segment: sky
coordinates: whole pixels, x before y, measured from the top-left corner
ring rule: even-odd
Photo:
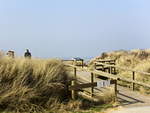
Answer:
[[[0,50],[6,51],[10,50],[14,50],[18,56],[23,56],[25,49],[29,49],[34,57],[39,57],[43,58],[56,57],[66,58],[73,57],[91,57],[100,55],[103,52],[118,50],[122,49],[126,50],[135,49],[141,49],[150,48],[150,0],[0,0]]]

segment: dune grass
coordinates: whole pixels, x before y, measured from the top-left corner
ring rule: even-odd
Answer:
[[[34,59],[30,60],[26,59],[19,59],[1,58],[0,61],[0,110],[10,112],[8,111],[21,112],[42,112],[46,109],[50,109],[53,102],[57,100],[58,101],[63,101],[68,98],[68,94],[67,89],[68,81],[71,79],[66,71],[65,67],[60,60],[44,60]]]
[[[150,73],[150,49],[141,50],[139,49],[134,49],[136,50],[127,51],[123,50],[110,52],[104,53],[101,55],[91,60],[90,64],[89,62],[89,66],[92,70],[93,66],[93,62],[97,60],[98,59],[116,59],[116,65],[123,67],[128,67],[129,69],[133,69],[139,71],[146,72]],[[148,84],[150,83],[150,76],[142,74],[136,73],[136,79],[137,81],[141,81]],[[123,70],[117,69],[117,72],[121,75],[127,78],[132,78],[132,72]],[[148,91],[147,88],[140,86],[136,86],[136,89],[142,92],[144,92],[148,94],[150,93],[150,88]],[[131,84],[127,84],[127,86],[131,86]]]
[[[102,103],[98,103],[87,101],[89,100],[84,100],[81,98],[77,100],[71,100],[70,97],[70,93],[68,90],[68,86],[72,78],[69,72],[68,71],[68,67],[65,66],[61,60],[51,59],[45,60],[47,59],[29,59],[19,58],[13,59],[5,57],[0,57],[0,112],[5,113],[13,113],[11,112],[20,113],[67,113],[82,112],[82,113],[91,111],[94,112],[94,110],[90,110],[93,108],[98,109],[98,106],[101,107]],[[102,98],[103,102],[103,103],[108,102],[107,98]]]

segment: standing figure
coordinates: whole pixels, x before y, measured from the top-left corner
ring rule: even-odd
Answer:
[[[10,58],[14,58],[15,56],[15,55],[14,51],[10,50],[9,50],[6,55]]]
[[[31,59],[31,54],[27,48],[26,51],[24,55],[25,58]]]

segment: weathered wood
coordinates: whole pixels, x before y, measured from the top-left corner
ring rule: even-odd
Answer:
[[[82,69],[84,66],[84,60],[82,60]]]
[[[132,89],[134,92],[135,88],[135,83],[132,83]],[[135,72],[133,71],[132,79],[135,80]]]
[[[91,83],[94,83],[94,75],[95,74],[91,73]],[[94,87],[91,87],[91,97],[93,97],[94,91]]]
[[[111,65],[115,65],[115,63],[110,62],[109,64]]]
[[[101,83],[99,84],[96,82],[94,82],[94,78],[95,76],[99,77],[97,76],[102,76],[108,78],[108,79],[112,79],[111,83],[111,85],[113,81],[114,84],[115,99],[114,97],[115,102],[117,99],[117,92],[118,94],[117,87],[117,82],[118,80],[122,81],[126,81],[127,82],[132,83],[132,89],[135,90],[135,84],[137,84],[142,86],[149,87],[150,89],[150,84],[147,84],[140,81],[138,81],[135,79],[135,75],[136,71],[138,73],[149,75],[150,75],[150,73],[143,72],[137,71],[131,69],[125,68],[118,66],[107,64],[96,62],[94,63],[94,67],[95,69],[97,64],[98,65],[102,66],[102,69],[104,71],[99,71],[95,70],[92,71],[88,69],[84,68],[80,66],[80,67],[68,64],[64,64],[66,65],[74,68],[74,75],[76,78],[77,74],[77,70],[82,70],[83,72],[83,70],[87,72],[90,72],[91,74],[91,83],[76,84],[76,81],[72,81],[72,85],[70,87],[69,85],[69,90],[71,90],[72,94],[72,96],[71,94],[72,99],[76,99],[77,95],[77,90],[80,90],[86,88],[91,88],[91,94],[90,92],[91,98],[94,94],[94,87],[97,87],[97,83],[99,85],[101,85]],[[118,75],[114,75],[115,71],[116,71],[116,67],[117,68],[124,70],[131,71],[132,73],[132,78],[129,79],[119,75],[118,73]],[[105,72],[103,72],[107,69],[109,69],[108,72],[110,73]],[[114,70],[114,73],[113,72]]]
[[[86,88],[97,87],[97,82],[92,82],[94,83],[85,83],[79,84],[77,83],[74,85],[69,86],[69,90],[80,90]],[[110,81],[111,85],[117,83],[115,81],[117,80],[112,80]]]
[[[117,80],[118,78],[118,77],[108,73],[101,71],[96,71],[98,70],[91,71],[89,70],[88,72],[96,74],[94,75],[98,77],[99,76],[108,77],[106,78]]]
[[[116,60],[109,59],[105,60],[104,60],[100,59],[102,60],[97,60],[97,62],[115,62]]]
[[[84,67],[84,60],[62,60],[62,62],[67,62],[68,61],[68,62],[71,61],[73,64],[72,65],[74,65],[74,66],[81,66],[83,68]],[[78,62],[80,62],[80,65],[78,65]],[[69,64],[66,64],[66,65],[69,65]],[[71,65],[71,64],[70,65]],[[71,67],[72,67],[72,66]]]
[[[78,68],[80,67],[73,65],[69,64],[65,64],[63,65],[69,66],[74,68],[74,67]]]
[[[111,67],[108,68],[108,73],[112,74],[111,73]]]
[[[123,81],[124,81],[137,84],[142,86],[149,87],[150,89],[150,84],[143,83],[135,80],[128,79],[121,77],[117,79]]]
[[[72,89],[71,92],[71,97],[74,101],[76,99],[77,93],[76,95],[76,90]],[[72,81],[71,84],[71,86],[75,86],[76,85],[76,81]]]
[[[98,69],[95,67],[97,67],[95,62],[94,65],[94,69]]]
[[[150,84],[146,84],[135,80],[124,78],[123,76],[117,75],[113,76],[115,75],[107,73],[106,72],[98,71],[90,71],[88,72],[93,72],[96,76],[100,76],[98,75],[102,76],[107,77],[114,80],[120,80],[128,82],[133,83],[140,85],[145,86],[150,88]]]
[[[149,87],[150,89],[150,84],[146,84],[135,80],[124,78],[123,76],[117,75],[113,76],[115,75],[104,72],[95,70],[93,71],[86,69],[83,68],[83,69],[76,66],[75,66],[68,64],[67,63],[68,66],[75,67],[80,70],[84,70],[91,73],[94,73],[95,76],[102,76],[106,77],[110,79],[116,80],[120,80],[128,82],[137,84],[142,86]],[[134,72],[136,72],[135,70]],[[108,65],[108,64],[107,63],[107,65]],[[111,65],[110,64],[110,66],[111,66]],[[112,65],[112,67],[113,67],[113,66]],[[115,65],[115,67],[116,67],[116,66]],[[150,73],[149,72],[149,74],[150,74]]]
[[[115,79],[120,80],[132,83],[144,86],[149,87],[150,87],[150,84],[146,84],[142,82],[137,81],[135,80],[127,79],[119,75],[116,75],[114,76],[118,78]],[[101,76],[103,76],[114,79],[116,78],[113,78],[114,75],[110,74],[106,74],[105,72],[101,72]],[[132,70],[129,71],[131,71],[135,73],[136,72],[145,74],[143,73],[147,74],[144,72],[141,72]],[[109,66],[117,68],[115,67],[120,67],[118,66],[111,65],[105,64],[103,64]],[[150,75],[150,73],[147,73],[148,74]],[[98,74],[96,71],[95,72]],[[101,64],[102,64],[102,63],[101,62]],[[94,73],[94,72],[93,71],[93,73]],[[103,74],[102,75],[102,73],[103,73]],[[109,77],[109,76],[110,76],[111,77]]]
[[[116,68],[124,70],[133,72],[134,70],[134,72],[146,75],[149,75],[150,77],[150,73],[139,71],[132,69],[127,68],[119,66],[107,64],[98,62],[94,62],[97,64],[107,66]]]
[[[114,73],[112,74],[117,74],[116,69],[116,67],[111,67],[114,69]]]
[[[106,67],[102,66],[100,67],[96,67],[96,70],[101,70],[105,72],[110,69],[110,67]]]
[[[115,101],[116,103],[117,99],[117,92],[118,94],[117,89],[117,81],[116,79],[114,88],[115,94],[114,102]]]
[[[74,77],[77,78],[77,69],[78,68],[74,67]]]
[[[73,60],[60,60],[63,61],[75,61]]]
[[[93,102],[97,102],[97,103],[101,101],[100,98],[94,97],[90,97],[92,96],[87,93],[87,92],[83,91],[85,92],[79,92],[78,95],[83,98],[87,100],[89,100]]]
[[[89,83],[81,84],[71,85],[69,88],[69,90],[78,90],[86,88],[95,87],[97,86],[97,82],[92,82],[94,83]]]

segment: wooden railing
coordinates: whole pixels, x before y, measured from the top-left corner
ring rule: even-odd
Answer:
[[[88,88],[91,87],[91,97],[95,96],[94,95],[94,87],[98,86],[97,85],[97,82],[94,82],[94,77],[98,77],[100,75],[108,78],[111,79],[111,84],[115,84],[114,87],[115,85],[114,89],[116,97],[115,95],[116,98],[117,96],[117,79],[119,79],[115,76],[108,73],[106,73],[94,70],[95,71],[93,71],[83,68],[69,64],[65,64],[65,65],[73,68],[73,73],[75,78],[76,78],[73,82],[72,80],[72,84],[69,88],[70,91],[71,89],[72,93],[72,98],[74,99],[76,98],[75,94],[76,96],[76,90],[84,88]],[[77,80],[77,71],[80,70],[85,71],[91,73],[91,78],[90,82],[91,81],[90,83],[80,84],[77,85],[75,80]]]
[[[98,61],[97,59],[97,62],[104,63],[108,64],[106,63],[113,65],[117,64],[116,63],[116,60],[114,59],[106,59],[108,60],[99,59]]]
[[[143,82],[136,81],[136,77],[135,74],[137,73],[145,75],[150,76],[150,73],[140,71],[136,70],[123,67],[114,65],[107,64],[98,62],[95,62],[95,65],[97,65],[97,64],[102,66],[103,68],[105,66],[111,70],[111,68],[120,69],[125,71],[129,71],[133,73],[132,74],[131,80],[125,80],[125,78],[121,76],[117,79],[128,81],[126,82],[132,82],[132,89],[134,92],[135,88],[135,84],[136,84],[148,87],[150,86],[149,84],[141,83]],[[117,76],[119,76],[118,74]]]
[[[94,64],[94,67],[96,70],[100,70],[105,72],[108,71],[108,73],[115,74],[116,74],[116,70],[115,69],[117,68],[103,65],[104,64],[112,65],[116,65],[116,60],[110,60],[112,59],[104,60],[99,60],[101,59],[97,60]]]
[[[72,82],[72,86],[70,86],[70,90],[72,90],[72,98],[74,99],[76,98],[75,93],[76,95],[75,91],[79,89],[91,87],[91,96],[93,96],[94,92],[94,87],[98,86],[97,85],[95,81],[94,83],[94,79],[95,75],[97,77],[102,76],[107,78],[113,80],[114,86],[115,96],[117,99],[117,81],[123,81],[127,82],[132,83],[132,89],[135,90],[135,84],[136,84],[150,88],[150,84],[147,84],[136,80],[135,77],[135,73],[139,73],[143,74],[150,75],[150,73],[143,72],[130,69],[114,65],[107,64],[105,63],[95,62],[95,64],[98,64],[104,66],[102,67],[106,66],[110,68],[110,70],[113,66],[113,68],[117,68],[122,69],[126,71],[131,71],[132,73],[132,77],[131,79],[127,78],[124,77],[118,74],[116,75],[112,74],[111,72],[109,73],[97,70],[90,70],[86,68],[83,68],[69,64],[65,64],[65,65],[73,68],[74,70],[74,77],[77,78],[77,71],[80,70],[85,71],[91,73],[91,82],[86,84],[83,84],[75,85],[76,83],[76,81],[74,81]]]
[[[81,66],[83,69],[84,65],[84,60],[75,60],[71,59],[73,60],[62,60],[62,62],[71,62],[71,64],[77,66]],[[79,63],[79,64],[78,65],[78,63]]]

